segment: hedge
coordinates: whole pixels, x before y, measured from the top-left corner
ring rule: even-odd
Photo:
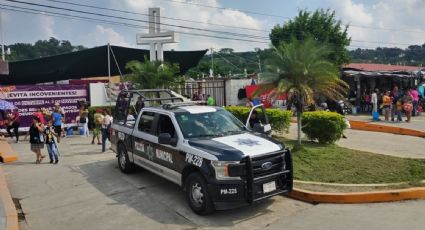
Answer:
[[[266,113],[268,117],[273,130],[275,131],[284,132],[282,131],[288,132],[289,128],[291,122],[292,112],[290,111],[279,109],[266,109]],[[224,108],[231,113],[245,124],[249,114],[251,108],[242,106],[228,106]],[[261,114],[260,112],[259,115]]]
[[[319,143],[326,144],[330,144],[334,143],[342,137],[344,129],[346,128],[345,120],[343,116],[337,113],[333,112],[319,111],[313,112],[304,112],[302,115],[302,130],[310,140],[318,140]]]

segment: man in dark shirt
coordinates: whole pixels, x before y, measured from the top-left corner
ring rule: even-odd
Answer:
[[[17,144],[19,141],[19,133],[20,119],[20,115],[18,111],[18,109],[14,109],[12,113],[10,114],[9,121],[7,128],[7,131],[11,138],[13,138],[13,135],[15,135],[16,141]],[[12,134],[11,129],[13,129],[13,133]]]

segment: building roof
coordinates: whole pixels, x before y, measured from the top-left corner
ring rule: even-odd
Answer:
[[[351,63],[342,67],[345,69],[350,69],[362,71],[381,71],[396,72],[400,71],[401,72],[409,72],[418,71],[424,69],[425,69],[425,67],[415,66],[411,66],[391,65],[383,64],[363,63]]]

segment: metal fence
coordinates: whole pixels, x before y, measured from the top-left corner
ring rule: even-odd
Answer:
[[[203,80],[191,81],[187,81],[183,84],[173,89],[175,91],[180,94],[189,98],[192,98],[194,94],[201,94],[203,100],[206,100],[207,95],[211,95],[215,100],[216,106],[222,106],[226,105],[225,88],[225,79],[219,79],[215,80]]]

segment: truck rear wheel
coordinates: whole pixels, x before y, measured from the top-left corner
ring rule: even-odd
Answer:
[[[118,165],[120,169],[123,173],[130,173],[134,171],[135,167],[135,165],[131,162],[130,162],[127,150],[126,149],[121,143],[118,147]]]
[[[212,213],[215,209],[210,196],[208,190],[207,184],[205,180],[199,172],[194,172],[187,177],[185,184],[186,197],[190,207],[196,214],[201,215],[207,215]]]

